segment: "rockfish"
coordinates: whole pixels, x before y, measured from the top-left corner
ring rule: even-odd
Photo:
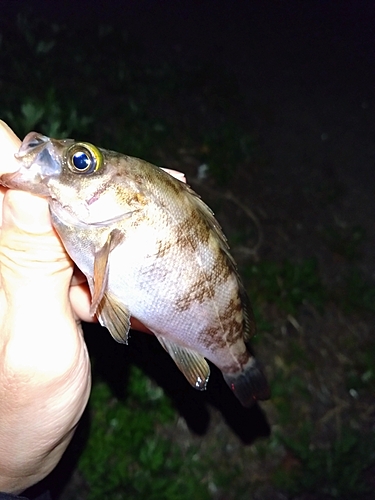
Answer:
[[[151,330],[193,387],[201,390],[206,388],[210,371],[206,358],[220,369],[228,385],[244,406],[250,406],[255,400],[269,398],[269,389],[262,370],[246,345],[255,332],[255,325],[245,292],[224,235],[212,212],[192,189],[160,168],[140,159],[98,148],[91,143],[52,139],[32,131],[25,138],[16,157],[20,163],[20,168],[16,173],[3,175],[0,182],[5,186],[30,192],[48,199],[52,222],[71,258],[87,278],[92,297],[91,314],[96,314],[101,325],[106,327],[116,341],[127,343],[131,315],[135,317]]]

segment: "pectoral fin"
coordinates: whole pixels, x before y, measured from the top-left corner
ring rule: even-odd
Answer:
[[[208,364],[204,357],[198,354],[194,351],[188,348],[180,346],[162,337],[157,335],[158,340],[164,348],[170,355],[178,367],[192,386],[197,389],[201,390],[205,390],[206,388],[210,373],[210,369]]]
[[[104,245],[95,253],[93,278],[92,297],[90,312],[91,316],[95,314],[99,304],[103,297],[108,284],[109,258],[110,252],[119,244],[123,236],[119,230],[115,229],[109,234]]]
[[[105,292],[97,308],[97,313],[100,324],[108,329],[114,339],[118,342],[127,344],[130,325],[130,313],[127,307],[123,304],[112,294]]]

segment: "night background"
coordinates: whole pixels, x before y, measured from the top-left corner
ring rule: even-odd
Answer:
[[[133,331],[128,346],[117,345],[101,327],[88,324],[85,332],[93,362],[94,386],[90,404],[70,448],[56,470],[33,493],[48,486],[57,500],[141,499],[156,500],[212,499],[217,500],[266,500],[375,499],[375,328],[375,226],[374,222],[375,104],[375,4],[371,1],[137,1],[109,2],[0,1],[0,116],[22,137],[31,130],[58,137],[70,136],[185,172],[189,183],[215,213],[226,234],[254,308],[259,331],[252,345],[264,365],[272,390],[271,400],[248,409],[242,408],[214,367],[206,393],[194,392],[154,337]]]

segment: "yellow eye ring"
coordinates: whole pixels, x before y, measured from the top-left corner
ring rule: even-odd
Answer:
[[[100,150],[91,143],[76,143],[69,147],[66,154],[67,164],[70,170],[75,173],[84,174],[90,174],[98,171],[103,166],[103,156]]]

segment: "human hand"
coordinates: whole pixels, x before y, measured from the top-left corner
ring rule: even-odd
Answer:
[[[89,360],[81,329],[80,320],[95,321],[90,315],[90,295],[85,277],[74,266],[52,226],[46,200],[25,192],[0,187],[0,426],[0,492],[19,493],[44,478],[57,464],[69,443],[87,402],[91,388]],[[19,168],[13,154],[19,150],[20,141],[4,122],[0,122],[0,174],[14,172]],[[149,331],[133,317],[131,321],[132,328],[143,331]],[[186,181],[182,173],[166,170],[182,181]]]
[[[92,320],[89,314],[90,298],[86,283],[82,280],[72,280],[74,266],[51,225],[47,201],[24,192],[1,188],[0,199],[0,313],[0,491],[18,493],[45,477],[57,464],[70,441],[88,400],[90,389],[90,364],[79,320]],[[18,150],[20,142],[4,123],[0,121],[0,174],[19,169],[13,155]]]

